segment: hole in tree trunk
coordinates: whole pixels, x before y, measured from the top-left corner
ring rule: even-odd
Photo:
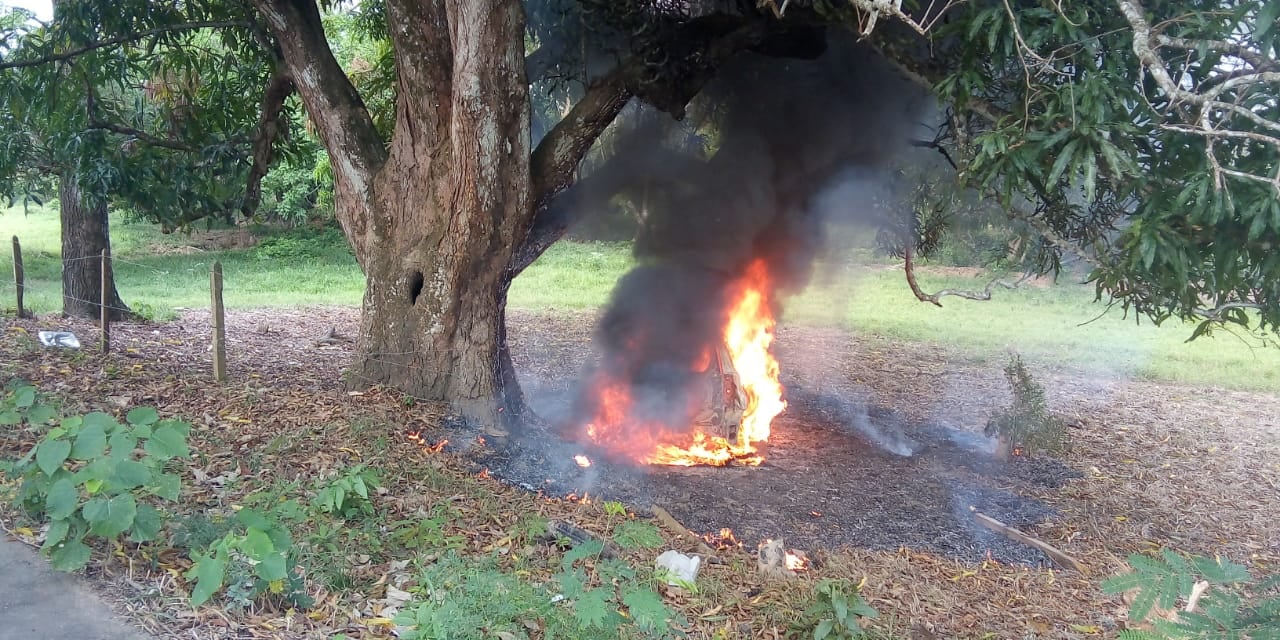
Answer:
[[[416,304],[416,301],[422,291],[424,283],[424,278],[422,272],[417,270],[415,270],[409,274],[410,301],[411,305]]]

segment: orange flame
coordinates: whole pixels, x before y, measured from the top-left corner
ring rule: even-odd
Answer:
[[[754,444],[769,439],[771,421],[786,408],[778,363],[770,351],[776,323],[772,310],[772,284],[764,260],[755,260],[734,286],[733,298],[721,336],[739,380],[747,402],[734,440],[695,428],[690,431],[656,424],[636,424],[629,422],[633,399],[625,382],[612,379],[606,372],[598,379],[595,391],[596,415],[585,429],[591,440],[609,450],[624,454],[641,463],[684,466],[700,465],[759,464],[763,461]],[[691,372],[706,371],[715,347],[708,347],[691,361]]]
[[[581,467],[585,468],[591,466],[591,463],[588,457],[584,455],[575,455],[574,458],[576,464]]]
[[[802,571],[808,569],[808,561],[806,555],[802,552],[792,550],[785,552],[784,559],[784,565],[787,570],[792,571]]]

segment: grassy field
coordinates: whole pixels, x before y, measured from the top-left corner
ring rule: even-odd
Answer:
[[[841,327],[857,331],[866,339],[894,339],[941,344],[965,357],[1000,365],[1011,348],[1042,364],[1091,369],[1110,374],[1245,389],[1280,390],[1280,349],[1222,332],[1211,338],[1185,343],[1192,327],[1175,323],[1159,327],[1122,318],[1117,310],[1098,318],[1104,306],[1094,303],[1092,287],[1067,282],[1051,287],[1027,286],[1015,291],[998,290],[990,303],[943,298],[943,309],[915,301],[897,269],[877,264],[828,268],[809,290],[789,301],[783,322]],[[337,232],[270,232],[252,249],[191,250],[209,235],[159,234],[154,226],[113,221],[112,229],[118,289],[134,309],[161,318],[171,316],[173,307],[208,307],[208,268],[215,259],[224,263],[226,304],[229,308],[360,304],[364,279]],[[510,295],[511,306],[527,310],[594,309],[604,305],[617,278],[630,266],[629,247],[621,243],[558,244],[517,280]],[[39,312],[56,311],[60,305],[58,218],[55,210],[33,209],[29,216],[14,208],[0,214],[3,236],[19,235],[23,243],[28,281],[27,305]],[[945,277],[924,273],[920,279],[927,291],[945,287],[982,289],[984,279]],[[0,286],[0,308],[15,306],[12,285]],[[8,259],[0,261],[0,280],[12,282],[12,267]]]

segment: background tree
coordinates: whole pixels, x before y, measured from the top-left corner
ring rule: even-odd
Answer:
[[[1276,3],[1258,1],[1223,4],[1210,2],[1108,0],[1047,5],[1001,2],[970,4],[934,33],[934,41],[944,44],[929,61],[899,53],[903,37],[889,38],[884,50],[917,80],[935,90],[949,110],[937,142],[960,162],[962,182],[1000,201],[1013,219],[1025,224],[1019,256],[1039,272],[1056,271],[1065,255],[1087,263],[1099,298],[1160,322],[1170,318],[1199,321],[1196,336],[1224,322],[1272,331],[1280,321],[1280,259],[1274,250],[1280,238],[1280,73]]]
[[[273,158],[275,142],[288,123],[282,112],[292,85],[272,75],[270,42],[255,27],[246,8],[232,4],[191,6],[142,3],[109,6],[61,0],[51,23],[41,24],[20,13],[12,14],[4,34],[4,59],[0,61],[0,108],[9,116],[0,123],[0,190],[8,194],[38,192],[50,177],[57,180],[62,225],[64,314],[96,317],[100,303],[100,262],[94,258],[110,246],[107,208],[125,209],[174,229],[211,216],[230,217],[233,212],[252,212],[257,206],[259,182]],[[129,311],[112,284],[106,302],[118,319]]]

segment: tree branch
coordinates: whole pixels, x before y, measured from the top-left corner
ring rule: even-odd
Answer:
[[[199,21],[182,23],[136,32],[132,32],[111,38],[82,45],[60,53],[35,58],[12,61],[0,61],[0,69],[21,68],[33,67],[60,61],[66,61],[96,50],[118,46],[161,34],[206,29],[241,27],[252,30],[254,25],[248,21],[239,20],[235,21]]]
[[[1016,289],[1031,277],[1032,273],[1026,273],[1018,280],[1011,283],[998,278],[993,279],[980,291],[976,291],[953,289],[943,289],[931,294],[925,293],[918,283],[914,268],[914,249],[909,243],[903,251],[905,276],[912,292],[918,300],[942,307],[940,299],[947,296],[953,296],[976,301],[989,301],[992,297],[993,289],[997,286],[1008,289]]]
[[[86,97],[85,104],[87,128],[94,130],[101,130],[128,136],[134,138],[152,146],[186,152],[196,152],[201,148],[182,141],[160,137],[139,129],[102,120],[98,117],[97,108],[97,99],[94,86],[87,76],[85,82]]]
[[[292,80],[289,76],[278,69],[264,89],[259,119],[256,129],[252,152],[252,162],[247,179],[245,196],[240,210],[246,217],[252,215],[259,205],[261,196],[261,181],[268,171],[273,160],[275,139],[287,128],[287,122],[282,122],[280,117],[284,114],[285,101],[295,88]]]
[[[368,193],[369,180],[387,159],[386,148],[362,99],[336,60],[326,38],[318,7],[313,0],[253,0],[280,45],[284,63],[333,162],[335,174],[340,189],[350,189],[362,195]]]
[[[681,108],[709,81],[714,70],[734,54],[760,42],[767,33],[766,23],[758,20],[737,23],[731,28],[721,27],[721,17],[717,16],[714,21],[693,20],[686,26],[685,33],[698,34],[709,27],[724,29],[707,39],[703,49],[703,66],[687,75],[663,78],[658,85],[643,81],[646,66],[643,60],[632,58],[589,86],[584,96],[570,111],[539,143],[531,157],[532,187],[532,202],[536,212],[530,231],[515,257],[512,268],[516,274],[526,268],[565,233],[575,216],[564,207],[554,209],[549,206],[554,198],[574,181],[577,167],[594,142],[633,96],[653,96],[661,101],[664,109]]]

